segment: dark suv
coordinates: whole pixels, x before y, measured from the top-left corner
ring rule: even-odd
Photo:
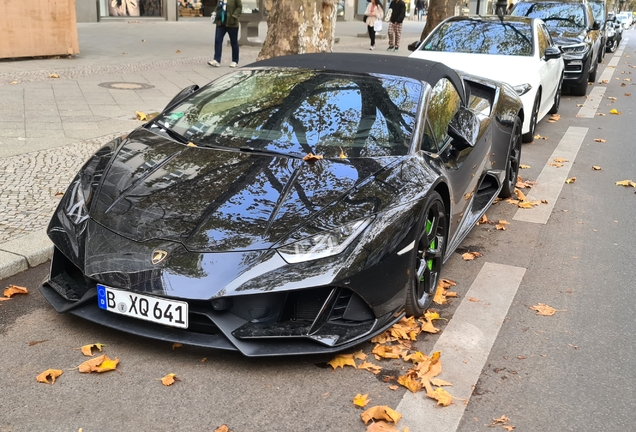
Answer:
[[[554,41],[562,51],[565,65],[565,72],[563,86],[569,88],[572,95],[582,96],[586,94],[588,82],[596,80],[598,64],[602,59],[604,49],[600,33],[601,23],[595,20],[590,6],[587,0],[520,0],[510,14],[514,16],[525,16],[542,19],[545,23]]]

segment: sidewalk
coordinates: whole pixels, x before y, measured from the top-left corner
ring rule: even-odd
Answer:
[[[85,160],[101,146],[113,138],[129,131],[141,124],[135,117],[135,111],[150,112],[161,111],[167,102],[181,89],[192,84],[203,85],[229,71],[231,48],[224,44],[221,68],[211,68],[206,63],[213,55],[214,27],[207,19],[175,22],[114,22],[78,25],[81,54],[73,58],[28,59],[11,61],[0,60],[0,280],[49,260],[53,248],[44,231],[61,195]],[[336,29],[337,42],[333,51],[368,52],[368,37],[357,37],[367,30],[362,22],[337,22]],[[419,37],[425,22],[405,22],[402,35],[402,52],[388,54],[398,57],[408,55],[406,45]],[[256,60],[260,47],[240,47],[240,65],[246,65]],[[376,54],[385,54],[386,40],[378,40]],[[263,41],[268,27],[262,22],[258,31]],[[120,85],[113,88],[112,83],[125,83],[124,88]],[[51,78],[49,74],[56,74],[60,78]]]

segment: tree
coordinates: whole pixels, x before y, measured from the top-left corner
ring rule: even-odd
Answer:
[[[336,16],[338,0],[276,0],[272,2],[267,18],[268,30],[263,46],[257,60],[261,60],[284,55],[332,51],[335,35]]]
[[[426,20],[425,26],[420,37],[420,41],[423,41],[431,32],[435,27],[445,19],[451,16],[455,15],[455,9],[461,4],[459,0],[430,0]]]

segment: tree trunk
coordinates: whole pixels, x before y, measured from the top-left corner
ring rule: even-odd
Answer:
[[[460,3],[459,0],[430,0],[426,20],[426,24],[420,37],[420,41],[423,41],[432,31],[435,27],[445,19],[455,14],[455,7]]]
[[[258,60],[287,55],[320,52],[331,52],[334,44],[337,7],[338,0],[277,0],[272,2],[267,18],[268,30],[264,44],[258,56]]]

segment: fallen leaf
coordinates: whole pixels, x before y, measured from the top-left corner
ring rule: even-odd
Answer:
[[[367,358],[367,354],[366,354],[361,350],[354,352],[352,355],[354,359],[363,360],[364,360]]]
[[[519,167],[521,169],[528,169],[532,167],[530,165],[520,164]]]
[[[140,111],[136,111],[135,113],[136,115],[136,119],[142,121],[147,121],[147,117],[145,113]]]
[[[181,53],[181,51],[177,49],[176,52],[177,53]]]
[[[506,226],[510,223],[504,220],[499,220],[498,224],[496,224],[496,229],[499,230],[506,230]]]
[[[28,289],[24,287],[13,285],[9,285],[9,287],[5,288],[3,295],[7,298],[11,298],[13,295],[18,294],[28,294]]]
[[[477,223],[477,225],[485,224],[488,223],[488,219],[485,213],[479,220]]]
[[[189,143],[185,146],[192,147],[197,147],[197,145],[192,142],[187,142]]]
[[[356,364],[352,354],[340,354],[335,356],[332,360],[327,363],[331,365],[334,370],[339,367],[343,368],[348,365],[356,368]]]
[[[376,421],[378,422],[373,422],[369,424],[366,430],[366,432],[401,432],[397,428],[383,421]]]
[[[366,370],[376,375],[380,373],[382,369],[383,368],[370,362],[365,361],[360,365],[356,368],[359,369]]]
[[[452,386],[452,383],[439,379],[435,378],[430,380],[431,384],[435,386]]]
[[[522,192],[517,188],[516,189],[515,187],[514,192],[518,200],[523,201],[527,200],[526,199],[526,197],[524,193]]]
[[[476,298],[470,297],[468,297],[468,300],[471,302],[480,302],[480,300]]]
[[[582,107],[585,105],[583,104],[576,104],[577,107]]]
[[[630,95],[631,97],[631,93],[625,93],[624,95],[629,97]]]
[[[557,163],[560,163],[569,162],[568,160],[561,158],[554,158],[553,161]]]
[[[524,202],[520,202],[516,205],[520,208],[524,209],[528,209],[532,208],[541,204],[541,202],[539,201],[522,201]]]
[[[207,361],[207,357],[205,357],[201,359],[201,363],[205,363]]]
[[[618,181],[617,180],[616,185],[619,185],[627,187],[635,187],[636,189],[636,184],[634,181],[630,180],[624,180],[622,181]],[[6,293],[5,294],[6,296]]]
[[[450,292],[446,292],[445,296],[448,298],[457,298],[458,296],[457,292],[452,292],[448,291]]]
[[[308,153],[307,155],[303,157],[303,161],[310,162],[314,162],[318,160],[323,159],[323,156],[321,155],[315,155],[312,153]]]
[[[223,424],[213,431],[214,432],[229,432],[229,429],[227,425],[225,424]]]
[[[353,404],[360,407],[365,407],[370,401],[370,399],[368,399],[368,394],[357,394],[353,399]]]
[[[522,360],[528,358],[525,356],[520,355],[516,357],[519,359]]]
[[[20,82],[15,80],[10,82],[12,83],[10,84],[13,84],[14,85],[19,83]]]
[[[560,114],[552,114],[550,117],[550,119],[557,121],[560,120]]]
[[[536,140],[540,139],[543,140],[548,140],[548,138],[540,135],[538,134],[533,137]]]
[[[177,348],[181,348],[184,346],[180,343],[173,343],[172,348],[172,350],[179,349]]]
[[[611,109],[610,112],[610,114],[613,114],[618,115],[623,114],[621,112],[615,109]]]
[[[391,346],[383,345],[376,345],[372,351],[372,353],[381,358],[385,358],[394,359],[400,358],[405,350],[401,349],[399,346],[395,345]]]
[[[565,182],[566,184],[570,184],[575,182],[576,181],[576,177],[570,177],[572,178],[568,178]]]
[[[602,80],[598,83],[605,84],[606,84],[610,81],[606,79]]]
[[[400,387],[397,385],[391,385],[387,387],[392,390],[396,390]]]
[[[47,369],[47,370],[39,374],[36,378],[37,382],[49,384],[55,383],[56,379],[63,374],[62,370],[51,369]],[[49,383],[49,378],[51,378],[51,382]]]
[[[529,308],[532,310],[536,311],[536,315],[546,316],[550,316],[554,315],[557,311],[566,311],[564,310],[557,310],[550,306],[546,304],[540,303]]]
[[[96,372],[101,373],[113,370],[115,370],[119,362],[119,358],[113,359],[108,358],[105,353],[100,356],[89,360],[88,360],[77,367],[80,373],[87,373]]]
[[[423,386],[422,383],[414,379],[410,374],[408,374],[398,377],[397,383],[405,387],[413,393],[415,393],[421,390]]]
[[[390,422],[397,423],[401,419],[402,415],[398,412],[394,410],[387,406],[374,406],[361,413],[361,417],[366,426],[371,420],[382,420]]]
[[[49,73],[49,78],[52,78],[57,79],[61,77],[59,75],[55,73],[51,73],[50,75]]]
[[[36,341],[32,341],[28,342],[28,346],[32,346],[49,341],[47,340],[40,340]],[[5,300],[7,299],[0,298],[0,300]]]
[[[463,254],[462,253],[462,258],[467,261],[470,261],[482,256],[482,254],[478,252],[467,252]]]
[[[595,138],[594,140],[595,142],[604,143],[606,142],[606,140],[601,138]]]
[[[173,384],[174,384],[175,381],[180,381],[180,379],[174,373],[170,373],[162,378],[161,377],[161,381],[164,386],[169,386]]]
[[[592,166],[593,170],[600,170],[603,169],[599,166]]]
[[[81,349],[82,354],[86,356],[91,357],[93,356],[92,349],[94,348],[98,350],[100,352],[102,352],[102,347],[106,346],[106,345],[99,343],[93,343],[95,344],[90,344],[82,346]]]
[[[546,199],[542,199],[541,202],[543,204],[548,204],[548,201]]]
[[[451,404],[453,399],[451,395],[445,390],[441,388],[438,388],[431,392],[427,391],[427,396],[433,399],[437,400],[437,405],[447,406]]]

